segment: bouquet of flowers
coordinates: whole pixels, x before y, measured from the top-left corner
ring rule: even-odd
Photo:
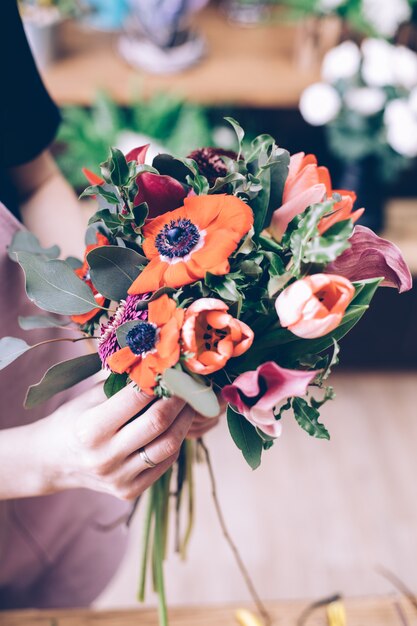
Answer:
[[[229,119],[238,136],[238,154],[205,147],[182,159],[159,153],[150,165],[146,164],[147,145],[125,154],[113,148],[99,175],[86,171],[90,184],[83,195],[97,197],[98,211],[91,217],[84,260],[58,260],[58,248],[42,249],[32,234],[22,231],[15,236],[8,254],[24,268],[28,298],[42,309],[54,314],[19,319],[24,329],[57,326],[73,327],[82,337],[96,342],[97,352],[52,366],[38,384],[29,388],[25,406],[33,406],[103,369],[107,375],[103,388],[109,398],[131,381],[146,393],[159,398],[177,395],[207,418],[220,414],[219,397],[227,404],[227,420],[231,436],[252,469],[259,467],[263,454],[273,446],[286,419],[291,415],[310,436],[329,439],[328,429],[320,420],[320,407],[334,395],[327,378],[338,359],[340,339],[361,319],[379,285],[395,287],[401,292],[411,288],[411,276],[398,248],[355,223],[364,209],[354,209],[355,193],[333,189],[327,168],[319,167],[313,155],[287,153],[268,135],[260,135],[249,145],[243,144],[244,132],[235,120]],[[154,586],[159,593],[161,624],[167,624],[163,579],[170,497],[173,492],[178,513],[187,490],[186,510],[192,510],[192,447],[186,441],[175,466],[150,488],[144,532],[145,536],[140,594],[143,598],[148,561],[152,565]],[[1,368],[33,348],[21,339],[6,337],[0,341]],[[190,531],[190,522],[183,533],[177,522],[177,548],[184,553]]]
[[[300,102],[300,110],[305,120],[313,125],[326,125],[330,147],[339,160],[346,162],[356,162],[371,157],[379,164],[380,178],[390,181],[417,156],[417,54],[404,46],[395,46],[383,40],[365,39],[360,48],[352,41],[346,41],[328,52],[323,59],[322,70],[322,82],[311,85],[303,92]]]

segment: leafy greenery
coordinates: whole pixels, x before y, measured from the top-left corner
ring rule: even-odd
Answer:
[[[243,456],[253,470],[260,466],[263,447],[263,439],[258,433],[255,427],[242,415],[238,413],[230,406],[227,407],[227,420],[230,433],[235,444],[241,451]]]

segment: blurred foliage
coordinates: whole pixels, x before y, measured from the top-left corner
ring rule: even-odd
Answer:
[[[56,157],[64,175],[75,188],[84,187],[86,182],[80,168],[86,167],[95,171],[97,164],[106,159],[109,146],[118,146],[121,134],[126,131],[143,135],[145,144],[147,138],[154,140],[175,156],[187,154],[196,148],[213,144],[211,128],[204,107],[188,103],[180,98],[167,94],[158,94],[147,101],[136,101],[131,108],[120,108],[106,93],[99,93],[90,110],[77,106],[69,106],[62,109],[63,120],[58,137],[61,147]]]
[[[366,36],[385,36],[378,32],[372,24],[366,18],[363,13],[362,0],[342,0],[340,4],[331,8],[331,3],[327,3],[322,0],[274,0],[275,4],[280,4],[288,7],[291,15],[295,18],[303,18],[309,16],[322,16],[331,14],[337,15],[345,22],[349,25],[352,30],[357,32]],[[417,0],[408,0],[412,14],[411,20],[415,21],[417,8]],[[387,0],[394,3],[397,0]]]

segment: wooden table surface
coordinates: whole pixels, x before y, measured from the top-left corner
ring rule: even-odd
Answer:
[[[206,58],[193,68],[176,75],[155,76],[129,67],[119,55],[117,49],[117,36],[81,29],[70,23],[65,26],[61,38],[66,55],[46,71],[44,78],[54,98],[60,105],[67,104],[89,105],[96,95],[97,89],[104,88],[121,104],[130,104],[133,95],[139,91],[141,96],[146,97],[161,91],[172,92],[186,97],[189,101],[213,105],[230,103],[258,107],[296,107],[301,93],[304,88],[318,78],[318,69],[300,70],[294,59],[294,53],[297,43],[297,27],[281,21],[249,28],[230,24],[217,7],[207,9],[196,17],[197,27],[207,38],[208,50]]]
[[[0,626],[158,626],[156,610],[110,611],[33,611],[0,613]],[[387,597],[346,600],[347,626],[410,626],[417,624],[417,613],[406,600],[392,596]],[[217,607],[215,608],[178,608],[170,610],[171,626],[236,626],[233,607]],[[308,604],[303,601],[274,603],[269,606],[274,626],[296,626],[301,614]],[[305,622],[305,626],[324,626],[328,624],[325,609],[316,609]]]

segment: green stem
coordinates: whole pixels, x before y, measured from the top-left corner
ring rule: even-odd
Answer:
[[[154,513],[152,492],[151,490],[148,495],[146,514],[143,531],[143,542],[140,574],[138,594],[138,599],[141,603],[145,601],[147,570],[149,552],[150,546],[152,522],[153,512]]]
[[[153,487],[154,495],[155,527],[154,542],[153,557],[155,584],[158,597],[158,606],[160,626],[168,626],[168,619],[167,606],[164,581],[163,565],[164,533],[163,522],[162,517],[164,504],[163,499],[165,491],[163,483],[159,480]]]
[[[193,472],[193,442],[187,439],[186,444],[185,463],[186,461],[186,478],[188,493],[188,524],[181,544],[180,553],[182,559],[185,560],[189,541],[191,536],[194,524],[194,495]]]

